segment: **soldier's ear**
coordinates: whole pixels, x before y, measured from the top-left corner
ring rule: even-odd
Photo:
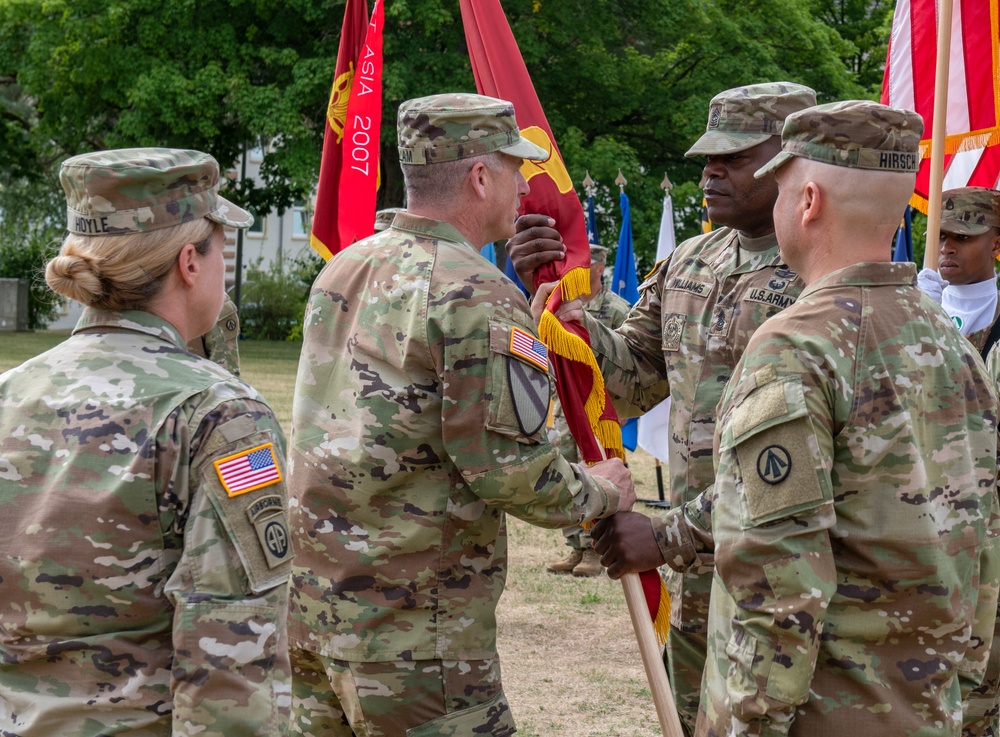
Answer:
[[[486,200],[489,186],[489,181],[490,169],[481,161],[476,161],[472,166],[467,176],[469,185],[479,200]]]
[[[993,232],[994,236],[991,250],[992,254],[995,259],[1000,259],[1000,228],[993,228]]]
[[[200,270],[200,263],[196,257],[197,253],[196,247],[190,243],[186,243],[181,249],[177,257],[177,265],[179,276],[184,283],[189,286],[193,286]]]

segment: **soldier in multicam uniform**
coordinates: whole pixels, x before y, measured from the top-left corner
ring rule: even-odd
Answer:
[[[565,460],[548,441],[544,428],[553,384],[544,346],[536,338],[528,304],[514,284],[477,252],[485,242],[511,236],[519,199],[530,191],[519,169],[523,158],[542,161],[549,154],[520,136],[510,102],[456,92],[408,101],[399,108],[398,138],[408,205],[386,230],[334,255],[317,279],[307,307],[302,358],[294,396],[290,463],[291,525],[299,556],[293,569],[289,629],[293,668],[293,720],[304,735],[510,735],[516,731],[501,683],[496,644],[495,610],[506,576],[505,512],[546,527],[561,528],[630,507],[635,495],[625,466],[616,458],[586,470]]]
[[[712,221],[725,227],[683,242],[640,286],[640,299],[617,333],[604,329],[596,320],[584,319],[607,386],[621,418],[645,412],[671,395],[669,451],[669,495],[672,506],[678,506],[694,498],[715,481],[711,458],[716,406],[726,384],[751,335],[766,319],[793,304],[803,284],[780,258],[771,214],[777,190],[773,180],[756,181],[752,174],[779,150],[782,122],[788,114],[815,104],[814,91],[792,83],[766,83],[726,90],[711,100],[706,132],[686,154],[708,156],[704,174],[707,208]],[[664,570],[672,598],[671,627],[665,651],[670,681],[684,726],[690,733],[696,720],[704,661],[712,567],[699,565],[682,574]],[[518,223],[519,232],[507,246],[524,284],[531,284],[530,271],[559,252],[558,234],[540,223],[540,216],[523,216]],[[615,528],[605,534],[617,534],[630,541],[632,553],[649,570],[660,563],[657,538],[664,534],[660,519],[636,513],[612,517]]]
[[[629,303],[606,286],[602,278],[607,262],[608,248],[597,244],[590,244],[591,262],[590,270],[591,278],[591,292],[584,300],[584,309],[598,321],[610,329],[615,329],[623,323],[630,309]],[[598,554],[593,550],[590,532],[578,524],[563,530],[563,535],[570,550],[568,555],[549,561],[545,566],[547,571],[558,574],[570,573],[576,577],[590,577],[600,575],[603,571]],[[550,442],[557,446],[563,455],[572,462],[581,462],[579,450],[568,426],[558,397],[554,395],[549,430]]]
[[[716,443],[717,480],[701,498],[669,513],[661,555],[676,570],[714,559],[708,657],[697,735],[959,735],[963,725],[963,700],[982,679],[996,615],[1000,529],[996,491],[997,395],[977,355],[933,302],[916,288],[913,264],[888,262],[891,238],[914,185],[922,123],[919,115],[863,100],[817,106],[786,118],[782,151],[757,175],[776,176],[779,186],[774,218],[782,255],[807,284],[795,305],[767,321],[752,337],[720,404]],[[606,548],[598,530],[594,536],[613,577],[629,569],[617,547]]]
[[[219,170],[215,159],[201,152],[170,149],[134,149],[89,153],[64,161],[59,174],[67,196],[69,234],[45,273],[52,289],[87,306],[70,339],[0,377],[0,733],[26,737],[128,735],[270,736],[288,731],[290,678],[286,641],[287,587],[291,554],[282,468],[284,445],[278,422],[259,394],[218,365],[185,351],[185,342],[210,330],[224,302],[223,225],[249,227],[252,216],[218,196]]]
[[[235,376],[240,376],[240,362],[238,341],[240,332],[237,308],[227,294],[221,311],[215,326],[207,333],[187,342],[187,349],[192,353],[209,359],[222,366]]]
[[[959,329],[980,352],[985,359],[1000,335],[1000,326],[990,342],[991,332],[1000,320],[1000,301],[997,288],[996,261],[1000,254],[1000,191],[982,187],[965,187],[944,191],[941,215],[939,249],[939,270],[923,269],[918,276],[918,284],[927,294],[940,303]]]

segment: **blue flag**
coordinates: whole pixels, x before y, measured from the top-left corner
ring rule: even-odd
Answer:
[[[589,244],[595,244],[599,243],[598,239],[593,195],[588,195],[587,199],[586,218],[586,226]]]
[[[481,255],[493,264],[496,265],[496,261],[495,246],[493,242],[491,242],[484,245],[480,250]]]
[[[507,277],[520,289],[525,296],[530,302],[530,296],[520,279],[515,270],[511,259],[507,257],[504,272]]]
[[[913,262],[912,227],[911,208],[908,204],[904,214],[903,221],[897,231],[894,250],[892,260],[895,262]]]
[[[622,220],[613,272],[611,289],[633,306],[639,298],[637,273],[634,255],[629,198],[623,191],[620,195],[620,205]],[[632,451],[636,450],[638,437],[638,420],[634,418],[627,421],[622,427],[622,441],[625,448]]]

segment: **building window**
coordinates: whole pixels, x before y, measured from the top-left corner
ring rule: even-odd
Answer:
[[[264,148],[259,144],[249,149],[249,161],[253,163],[261,163],[264,158]]]
[[[254,217],[254,222],[247,230],[247,235],[251,237],[262,238],[266,236],[266,222],[267,218],[261,216],[255,212],[251,211]]]
[[[299,201],[294,204],[292,209],[293,219],[292,234],[293,238],[309,238],[311,229],[311,220],[312,208],[305,202]]]

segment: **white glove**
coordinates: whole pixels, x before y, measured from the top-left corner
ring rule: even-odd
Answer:
[[[937,271],[929,268],[924,268],[917,275],[917,287],[940,305],[942,298],[942,292],[944,288],[949,285],[949,282],[943,279]]]

